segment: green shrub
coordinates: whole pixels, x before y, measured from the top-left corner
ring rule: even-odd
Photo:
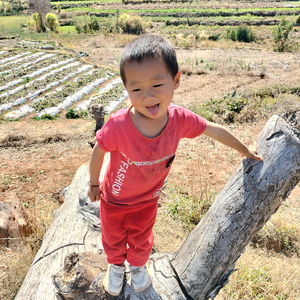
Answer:
[[[232,41],[247,42],[245,43],[253,42],[255,39],[255,37],[251,30],[247,27],[245,27],[239,26],[237,30],[235,32],[235,30],[231,28],[227,29],[226,38],[232,40]]]
[[[216,41],[220,38],[221,34],[217,33],[213,33],[215,34],[209,35],[208,39],[211,40]]]
[[[121,33],[125,33],[139,35],[145,32],[144,31],[144,30],[142,22],[141,17],[137,15],[131,15],[124,13],[117,17],[115,29]]]
[[[217,100],[213,99],[203,104],[193,104],[189,109],[202,116],[208,120],[214,122],[221,120],[226,123],[234,123],[237,119],[238,116],[247,104],[248,100],[244,97],[240,95],[236,96],[235,92],[230,96],[225,96],[224,99],[219,99]]]
[[[226,37],[226,38],[232,40],[232,41],[236,41],[237,39],[235,30],[231,28],[229,28],[228,30],[227,28]]]
[[[249,43],[254,41],[255,39],[254,35],[251,30],[247,27],[243,27],[239,26],[237,30],[236,36],[238,41],[243,42]]]
[[[41,117],[37,117],[37,116],[32,119],[39,121],[40,120],[54,120],[58,118],[59,118],[59,114],[56,114],[52,116],[53,115],[47,114],[42,115]]]
[[[76,119],[80,118],[80,115],[73,109],[68,109],[66,114],[66,118],[69,119]]]
[[[13,7],[11,3],[7,2],[4,2],[4,12],[7,13],[7,14],[12,12],[13,11]]]
[[[273,32],[274,46],[274,51],[281,52],[282,52],[286,51],[289,47],[289,43],[288,38],[289,40],[289,34],[292,29],[294,25],[292,22],[288,22],[286,19],[282,19],[280,23],[275,29]]]
[[[88,16],[82,16],[84,17],[79,17],[74,20],[75,26],[77,33],[81,33],[92,34],[96,31],[99,31],[100,28],[98,18],[95,16],[90,17]]]
[[[45,24],[44,23],[43,16],[41,14],[37,13],[33,13],[31,17],[31,20],[28,21],[28,27],[33,30],[40,33],[41,32],[45,32],[46,30]]]
[[[58,33],[59,31],[59,25],[56,15],[51,13],[48,13],[45,18],[46,22],[46,26],[50,29],[48,30]]]

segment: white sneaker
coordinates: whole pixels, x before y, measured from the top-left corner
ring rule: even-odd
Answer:
[[[147,269],[146,265],[145,265],[141,267],[135,267],[130,265],[131,279],[131,284],[135,291],[135,292],[139,292],[143,291],[149,287],[151,285],[152,281]]]
[[[113,264],[109,264],[108,267],[106,274],[104,277],[103,281],[103,285],[106,292],[113,296],[118,296],[120,293],[122,289],[123,285],[123,281],[124,275],[126,268],[125,266],[118,266]]]

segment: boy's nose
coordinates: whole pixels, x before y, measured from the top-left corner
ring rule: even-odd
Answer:
[[[151,89],[146,89],[144,93],[144,100],[146,100],[146,101],[154,99],[154,95]]]

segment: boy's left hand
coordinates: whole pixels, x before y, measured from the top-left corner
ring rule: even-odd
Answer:
[[[244,154],[241,155],[244,156],[245,156],[249,158],[254,159],[258,161],[262,161],[264,159],[261,156],[257,155],[257,145],[255,141],[253,144],[248,147],[248,151]]]

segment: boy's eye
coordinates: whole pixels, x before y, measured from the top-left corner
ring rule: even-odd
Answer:
[[[158,84],[156,85],[152,86],[154,87],[159,87],[163,85],[164,84]]]
[[[141,90],[142,89],[134,89],[131,91],[136,92],[137,92]]]

